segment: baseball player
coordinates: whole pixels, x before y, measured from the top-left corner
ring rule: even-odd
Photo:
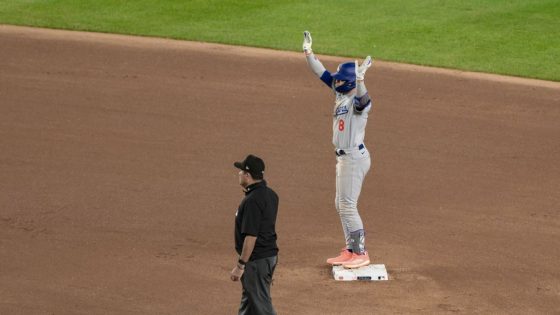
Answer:
[[[335,148],[337,162],[336,167],[336,189],[335,206],[340,217],[345,238],[345,245],[339,256],[327,259],[327,263],[333,265],[341,265],[347,268],[356,268],[369,265],[370,261],[368,253],[365,248],[365,233],[363,224],[358,211],[357,205],[363,181],[371,165],[371,161],[369,152],[363,143],[368,115],[372,103],[364,83],[364,75],[373,62],[368,55],[360,66],[357,61],[343,63],[338,66],[337,72],[333,73],[329,72],[312,52],[312,38],[309,32],[305,30],[304,35],[303,48],[309,67],[335,94],[335,103],[333,111],[333,137],[332,141]]]

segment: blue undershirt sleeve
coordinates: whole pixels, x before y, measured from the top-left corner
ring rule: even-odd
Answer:
[[[356,111],[360,112],[362,111],[372,103],[370,98],[368,94],[366,92],[366,94],[360,97],[358,97],[356,96],[354,100],[354,107]]]
[[[333,77],[329,71],[325,70],[321,76],[320,78],[322,82],[323,82],[330,88],[332,88]]]

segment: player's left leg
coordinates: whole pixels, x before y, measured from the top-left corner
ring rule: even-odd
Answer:
[[[351,166],[349,170],[351,173],[348,188],[346,192],[346,197],[342,199],[344,204],[343,208],[345,208],[344,217],[350,233],[350,241],[354,252],[361,255],[365,250],[365,235],[363,223],[358,208],[358,200],[361,193],[363,182],[371,164],[370,157],[360,159],[352,160]]]

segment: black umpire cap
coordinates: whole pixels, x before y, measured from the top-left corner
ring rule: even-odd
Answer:
[[[246,157],[244,161],[238,162],[234,162],[234,166],[239,169],[247,172],[251,174],[254,179],[264,179],[264,174],[265,166],[264,161],[260,158],[251,154]]]

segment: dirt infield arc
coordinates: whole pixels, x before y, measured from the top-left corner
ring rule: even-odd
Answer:
[[[391,281],[374,283],[342,283],[333,281],[324,260],[342,247],[342,231],[333,205],[335,160],[330,142],[332,95],[308,70],[302,54],[169,40],[0,26],[0,314],[235,314],[240,298],[240,286],[227,277],[236,260],[233,248],[233,219],[242,195],[232,162],[254,152],[267,162],[267,179],[280,196],[278,225],[280,257],[272,293],[279,314],[389,314],[547,314],[560,313],[560,83],[554,83],[377,62],[368,73],[367,85],[375,101],[365,141],[373,156],[373,169],[366,179],[359,206],[368,232],[366,242],[374,262],[387,264]],[[332,69],[344,59],[322,56],[325,65]]]

